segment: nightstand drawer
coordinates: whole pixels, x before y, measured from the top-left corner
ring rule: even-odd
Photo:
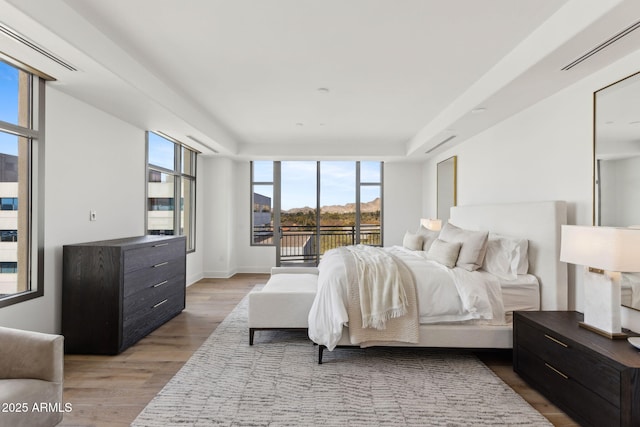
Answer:
[[[539,358],[525,348],[518,347],[518,353],[517,366],[513,366],[517,372],[531,383],[552,401],[584,425],[605,426],[620,426],[620,411],[617,407],[582,385],[577,379],[564,372],[554,365]]]
[[[620,406],[620,371],[605,359],[588,350],[578,348],[574,342],[553,332],[536,328],[525,322],[519,322],[517,326],[517,334],[516,341],[518,346],[536,354],[540,359],[577,381],[615,406]]]

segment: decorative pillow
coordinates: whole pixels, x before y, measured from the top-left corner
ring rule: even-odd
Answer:
[[[423,237],[423,245],[422,250],[426,252],[429,250],[433,242],[437,239],[439,235],[439,231],[430,230],[421,225],[416,233]]]
[[[488,231],[473,231],[460,228],[450,223],[446,223],[440,232],[439,239],[452,243],[458,243],[462,244],[456,265],[469,271],[474,271],[481,267],[483,263],[485,255],[488,236]]]
[[[427,253],[427,259],[433,260],[449,268],[453,268],[456,264],[461,248],[461,243],[450,243],[436,238],[431,245],[429,250]]]
[[[528,271],[528,241],[525,239],[515,238],[494,233],[489,233],[487,244],[487,249],[483,266],[484,270],[506,280],[515,280],[518,274],[526,274]]]
[[[404,236],[403,241],[403,246],[408,249],[413,250],[423,250],[423,236],[416,234],[407,231]]]

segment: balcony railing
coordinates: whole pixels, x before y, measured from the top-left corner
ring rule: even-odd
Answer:
[[[331,249],[342,246],[353,245],[357,242],[357,232],[355,226],[319,226],[319,234],[316,226],[281,226],[280,231],[280,258],[282,262],[313,263],[319,261],[319,256]],[[373,224],[360,225],[359,238],[359,243],[364,244],[378,246],[382,245],[380,226]],[[273,226],[255,226],[254,231],[254,239],[256,243],[273,240]]]

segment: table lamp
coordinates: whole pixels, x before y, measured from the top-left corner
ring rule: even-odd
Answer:
[[[584,266],[584,321],[579,325],[612,339],[626,338],[626,334],[622,333],[621,326],[621,272],[640,272],[640,230],[627,228],[562,225],[560,261]]]
[[[431,219],[423,218],[420,220],[420,224],[424,227],[428,229],[428,230],[437,231],[441,230],[442,225],[442,221],[439,219]]]

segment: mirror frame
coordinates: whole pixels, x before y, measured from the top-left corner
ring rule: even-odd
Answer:
[[[436,205],[437,218],[442,220],[443,224],[447,222],[449,218],[449,211],[451,207],[457,205],[457,156],[453,156],[437,163],[437,207]]]
[[[600,189],[597,180],[599,176],[597,153],[597,144],[598,146],[597,136],[598,126],[597,128],[598,110],[597,98],[599,93],[621,83],[633,78],[636,78],[640,76],[640,71],[638,71],[611,83],[593,92],[593,96],[592,100],[593,104],[592,125],[592,209],[592,226],[600,226],[601,209],[598,205],[601,201]],[[633,310],[640,310],[640,308],[630,306],[623,303],[621,305]]]

